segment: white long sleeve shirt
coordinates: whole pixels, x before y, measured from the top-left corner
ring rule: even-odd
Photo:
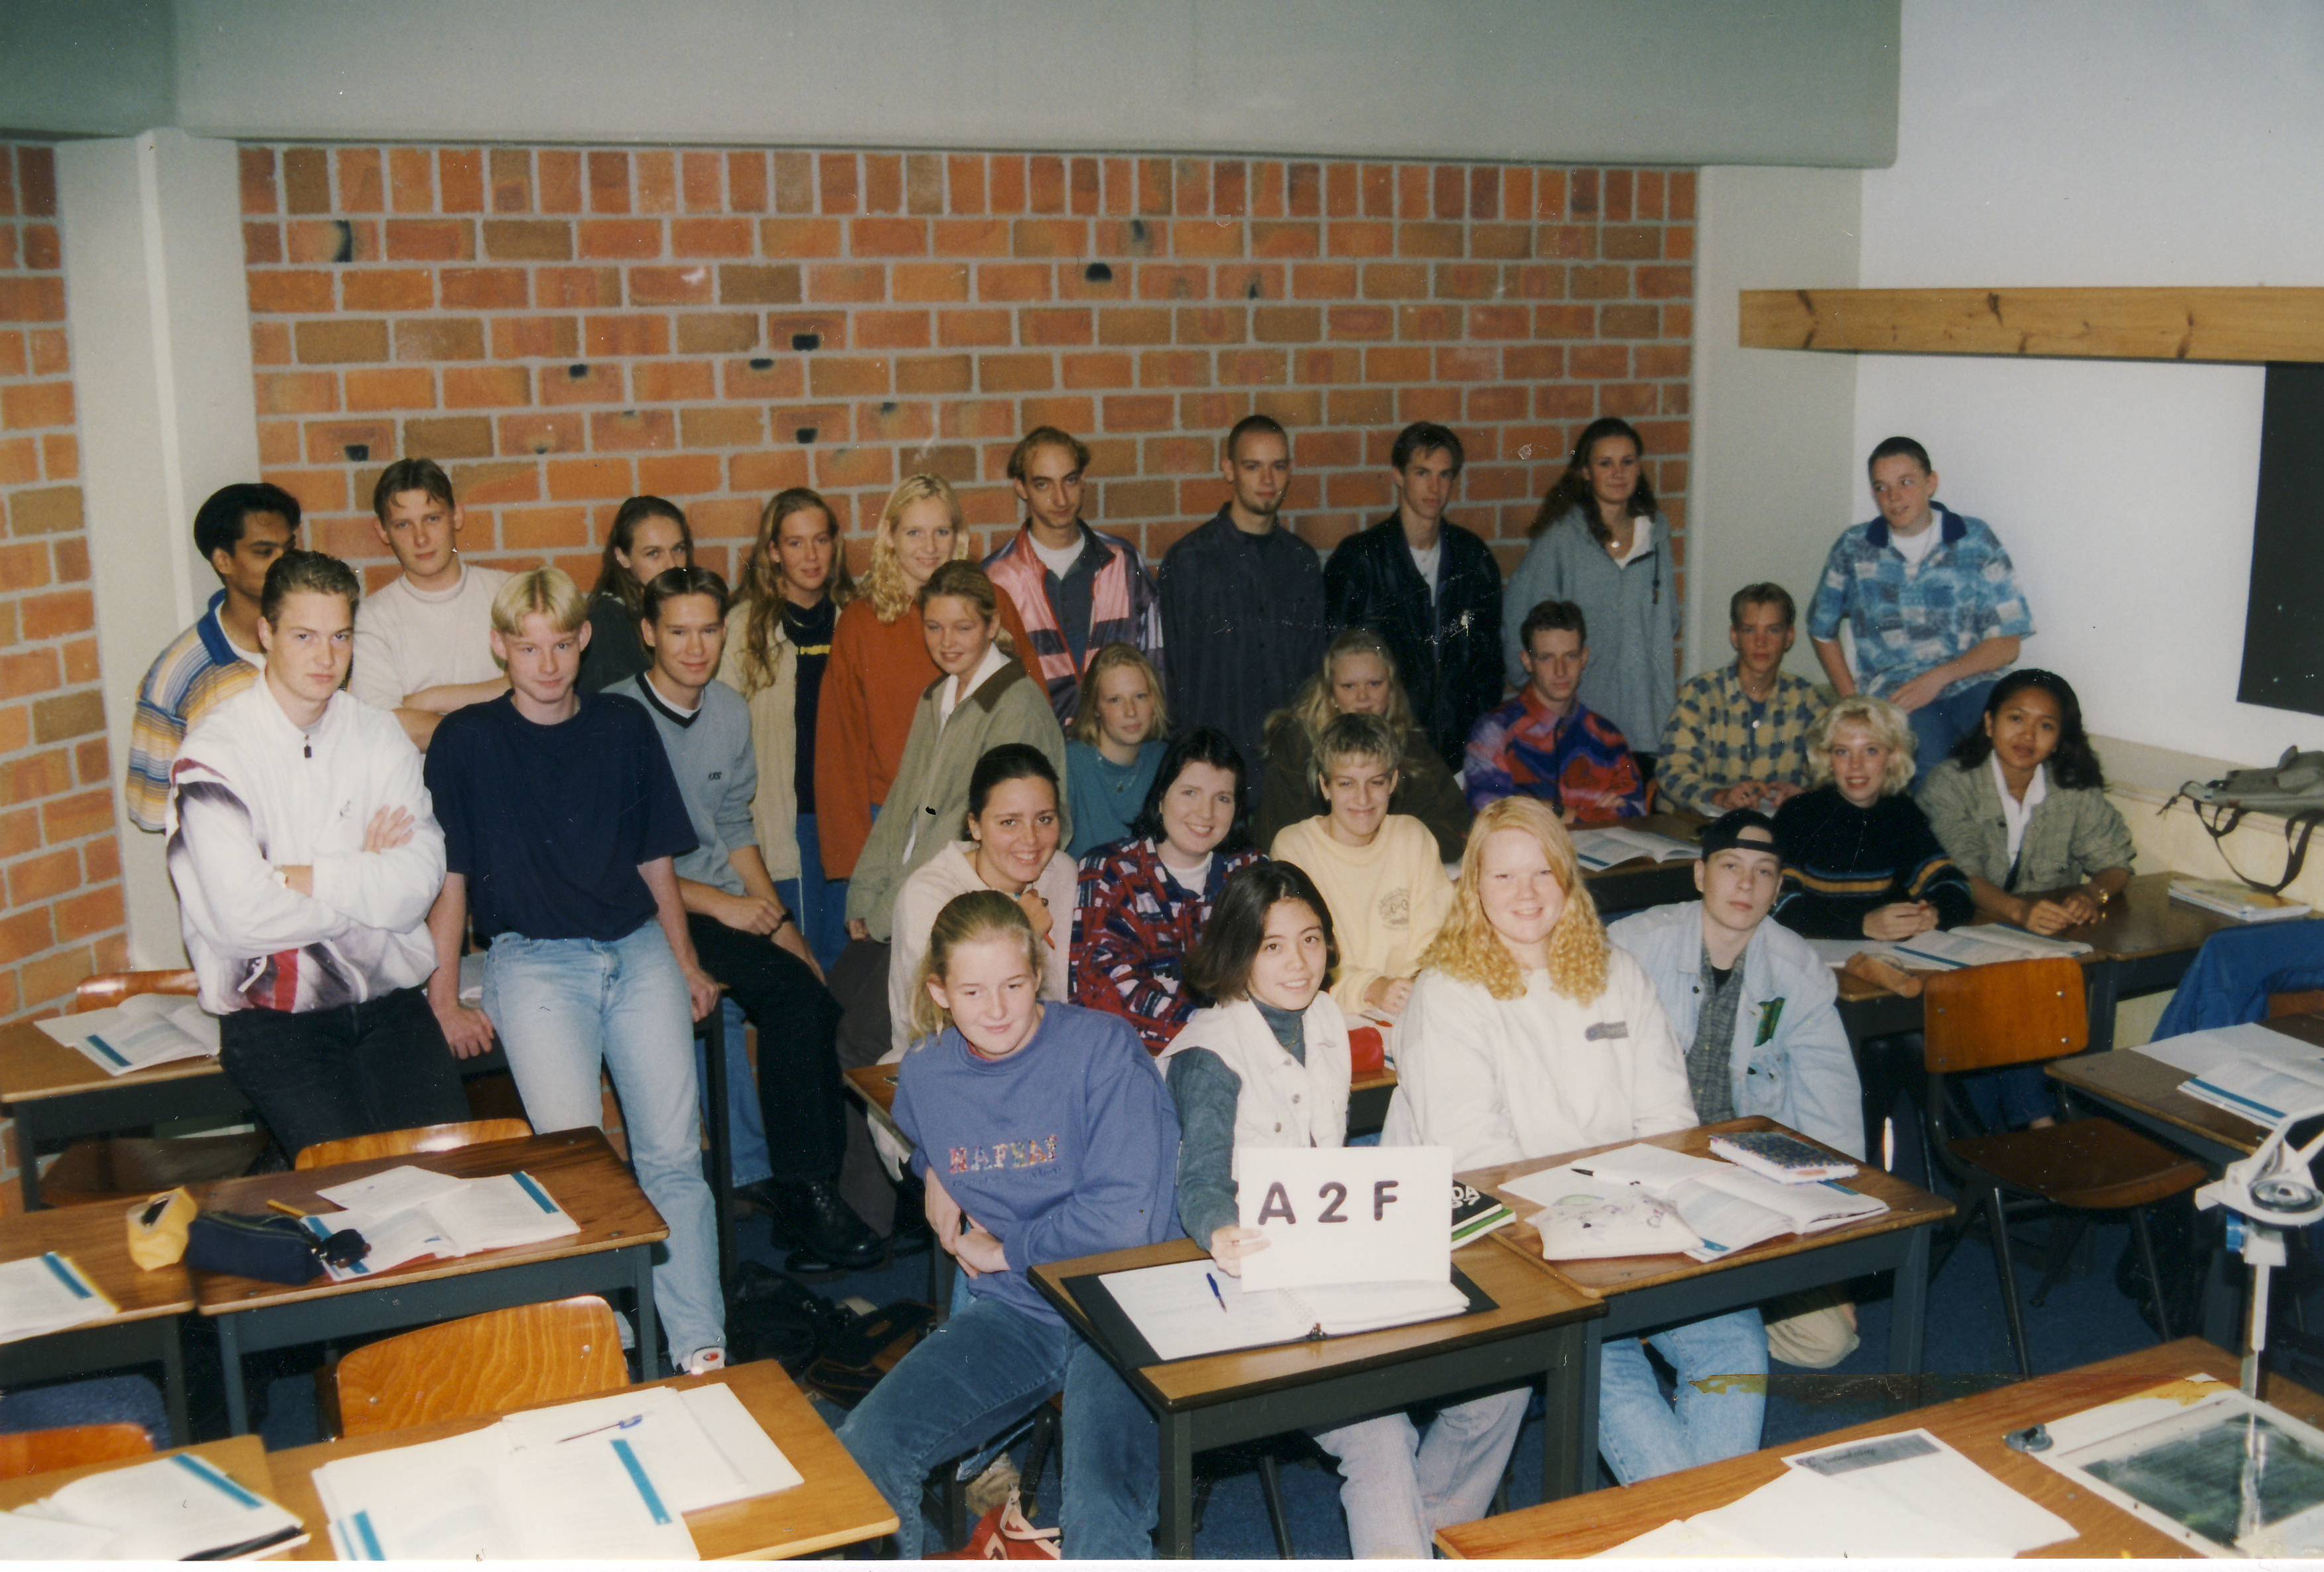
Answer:
[[[295,727],[263,679],[206,715],[186,738],[173,771],[166,823],[168,866],[179,896],[183,935],[207,1011],[221,1015],[252,1007],[299,1012],[364,1001],[425,982],[436,967],[425,920],[446,875],[445,842],[422,778],[421,758],[392,715],[339,692],[310,733]],[[415,822],[411,839],[385,853],[363,850],[366,829],[379,809],[392,806],[408,810]],[[291,890],[275,870],[301,864],[312,867],[312,896]]]
[[[1446,1145],[1456,1172],[1692,1127],[1697,1122],[1683,1057],[1651,981],[1628,953],[1610,951],[1606,988],[1596,1001],[1584,1005],[1553,990],[1545,969],[1529,973],[1526,992],[1517,1000],[1497,1000],[1483,988],[1431,970],[1419,976],[1398,1032],[1398,1085],[1382,1137],[1385,1144]]]

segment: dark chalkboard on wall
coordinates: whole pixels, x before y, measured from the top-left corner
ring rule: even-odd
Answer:
[[[2267,367],[2251,584],[2238,699],[2244,703],[2324,715],[2324,363],[2272,363]]]

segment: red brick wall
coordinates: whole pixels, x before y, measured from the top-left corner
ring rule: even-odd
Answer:
[[[860,532],[901,475],[928,468],[962,484],[973,521],[999,529],[1018,516],[1001,466],[1015,437],[1045,420],[1082,435],[1094,450],[1088,517],[1158,553],[1221,503],[1217,437],[1256,407],[1294,430],[1293,513],[1304,536],[1324,548],[1388,502],[1386,454],[1399,426],[1423,417],[1453,425],[1470,451],[1459,519],[1514,544],[1582,422],[1612,412],[1640,423],[1673,524],[1684,525],[1695,182],[1692,171],[1047,155],[251,145],[242,155],[263,464],[307,504],[324,547],[383,565],[365,510],[379,465],[401,453],[445,460],[467,504],[472,552],[514,560],[552,556],[590,583],[602,529],[622,497],[658,492],[687,506],[711,566],[730,567],[773,490],[802,483],[823,488]]]
[[[0,142],[0,1021],[50,1012],[88,974],[125,966],[124,915],[114,809],[114,773],[106,735],[79,473],[74,391],[65,309],[52,147]]]

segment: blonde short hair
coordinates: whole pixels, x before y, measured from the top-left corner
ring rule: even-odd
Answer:
[[[1525,975],[1483,910],[1480,895],[1482,850],[1488,839],[1498,830],[1519,830],[1534,835],[1565,895],[1565,906],[1548,940],[1548,969],[1554,990],[1583,1004],[1595,1001],[1605,989],[1609,942],[1580,869],[1572,838],[1554,810],[1539,799],[1520,795],[1498,800],[1480,812],[1471,830],[1454,893],[1452,910],[1422,959],[1421,966],[1484,988],[1496,1000],[1515,1000],[1526,991]]]
[[[1021,941],[1028,964],[1038,984],[1042,972],[1039,942],[1019,902],[996,890],[983,889],[957,895],[940,910],[931,929],[929,942],[918,973],[912,1005],[912,1026],[918,1037],[936,1034],[953,1024],[949,1013],[936,1002],[928,986],[931,981],[943,981],[954,950],[967,943],[991,938]]]
[[[1812,727],[1808,737],[1812,786],[1830,785],[1835,777],[1830,754],[1840,727],[1850,725],[1860,727],[1889,752],[1880,794],[1885,797],[1904,792],[1915,774],[1916,739],[1904,712],[1890,701],[1858,694],[1838,700]]]
[[[491,626],[506,639],[517,636],[525,617],[545,613],[559,632],[572,632],[587,621],[588,599],[567,575],[554,567],[543,566],[520,574],[509,580],[495,595],[491,609]]]
[[[1153,706],[1153,719],[1148,740],[1166,740],[1171,728],[1161,679],[1148,658],[1133,646],[1118,641],[1106,644],[1097,650],[1082,676],[1075,711],[1068,729],[1069,737],[1094,749],[1102,737],[1099,709],[1100,679],[1109,671],[1128,668],[1140,672],[1148,685]]]
[[[1351,758],[1372,759],[1391,771],[1400,768],[1402,752],[1401,739],[1383,716],[1352,712],[1340,715],[1325,726],[1316,742],[1313,764],[1319,782],[1326,786],[1334,768],[1343,760]]]
[[[870,563],[862,583],[862,592],[881,623],[891,624],[913,608],[914,593],[906,584],[896,545],[896,533],[903,510],[916,502],[934,499],[945,504],[954,533],[954,561],[969,556],[970,543],[963,510],[953,487],[943,477],[929,473],[918,473],[905,479],[890,496],[875,530]]]

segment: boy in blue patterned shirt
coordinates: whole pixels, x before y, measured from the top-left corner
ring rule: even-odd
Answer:
[[[1834,544],[1809,615],[1811,641],[1840,698],[1860,693],[1891,701],[1906,712],[1917,741],[1915,790],[1922,776],[1948,755],[1953,743],[1978,723],[1991,683],[2014,662],[2034,625],[2006,549],[1984,521],[1956,513],[1933,500],[1940,481],[1923,446],[1908,437],[1891,437],[1876,446],[1868,462],[1871,486],[1881,517],[1847,529]],[[1852,630],[1857,670],[1851,672],[1837,638],[1843,620]]]

